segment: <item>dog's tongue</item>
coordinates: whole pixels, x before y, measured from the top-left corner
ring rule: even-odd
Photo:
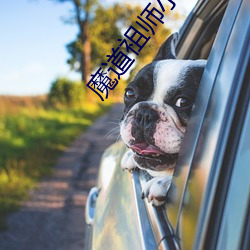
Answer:
[[[132,145],[129,147],[134,151],[142,155],[147,155],[158,154],[162,154],[164,153],[160,151],[153,146],[145,143],[140,143]]]

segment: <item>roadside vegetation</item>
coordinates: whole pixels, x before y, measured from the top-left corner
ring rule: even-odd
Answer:
[[[105,102],[87,103],[82,95],[83,90],[79,91],[82,85],[75,84],[64,79],[59,79],[53,83],[49,96],[26,97],[0,96],[0,229],[4,229],[5,225],[4,220],[7,214],[17,209],[20,205],[28,196],[28,191],[35,186],[37,181],[43,176],[50,174],[52,171],[52,166],[55,164],[58,157],[69,143],[78,135],[93,123],[94,120],[111,106],[111,102]],[[61,92],[65,89],[65,95]]]

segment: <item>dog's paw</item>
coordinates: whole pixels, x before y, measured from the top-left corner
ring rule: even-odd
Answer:
[[[131,171],[136,167],[133,159],[133,152],[131,149],[127,151],[122,158],[121,163],[121,167],[124,171],[125,170]]]
[[[164,175],[166,176],[155,177],[150,180],[151,181],[146,182],[142,189],[142,199],[146,198],[147,196],[149,202],[156,206],[159,206],[164,204],[166,200],[166,196],[171,184],[172,178],[172,176],[170,175]]]

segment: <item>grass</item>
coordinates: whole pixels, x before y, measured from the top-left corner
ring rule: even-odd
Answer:
[[[52,167],[56,162],[59,155],[74,138],[91,125],[95,118],[107,110],[108,106],[102,103],[101,106],[95,105],[86,105],[85,108],[73,109],[62,108],[60,109],[45,108],[45,97],[38,97],[34,98],[28,97],[23,98],[19,97],[0,97],[0,229],[5,229],[6,226],[4,222],[6,215],[11,212],[16,210],[20,205],[20,203],[28,197],[28,192],[42,176],[50,174]]]

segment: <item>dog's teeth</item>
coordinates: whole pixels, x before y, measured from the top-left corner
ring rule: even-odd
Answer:
[[[152,156],[156,157],[160,156],[160,154],[152,154]]]
[[[159,154],[153,154],[150,156],[155,157],[157,157],[161,155]]]

